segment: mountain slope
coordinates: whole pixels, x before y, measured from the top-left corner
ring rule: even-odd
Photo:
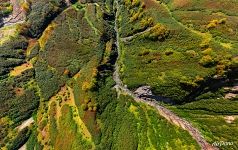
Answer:
[[[236,97],[237,65],[236,6],[236,2],[228,0],[221,1],[169,0],[160,1],[150,0],[132,0],[66,1],[62,0],[24,1],[1,1],[0,10],[4,10],[3,21],[3,27],[0,28],[0,122],[0,145],[1,149],[85,149],[126,149],[130,150],[139,149],[226,149],[229,145],[230,149],[237,149],[237,143],[233,132],[237,130],[237,101]],[[218,145],[221,140],[233,144],[225,145]],[[218,6],[218,2],[226,2],[225,4]],[[13,22],[4,22],[10,18]],[[11,6],[13,10],[9,11]]]

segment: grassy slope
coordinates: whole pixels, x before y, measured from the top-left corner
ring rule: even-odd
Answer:
[[[186,118],[189,121],[193,123],[193,125],[200,129],[200,130],[207,140],[212,143],[216,141],[234,142],[233,143],[233,145],[225,146],[224,145],[219,148],[224,149],[237,149],[238,144],[236,139],[237,135],[238,127],[237,128],[238,123],[237,114],[238,113],[237,106],[237,100],[232,102],[230,100],[218,99],[208,99],[206,100],[202,100],[195,102],[190,103],[176,107],[168,107],[171,109],[175,112],[182,117]],[[226,118],[228,116],[232,116],[236,119],[229,123]]]
[[[194,1],[187,1],[188,3],[184,5],[180,3],[180,4],[175,1],[171,1],[167,4],[171,10],[173,15],[178,21],[187,26],[200,32],[206,32],[210,34],[217,45],[221,45],[227,49],[232,55],[236,55],[237,45],[237,33],[236,29],[237,19],[237,9],[234,9],[238,6],[236,1],[230,1],[222,2],[222,6],[217,4],[221,1],[209,1],[203,0],[198,3]],[[237,100],[227,100],[218,95],[222,94],[224,97],[224,93],[218,93],[214,95],[206,93],[207,96],[202,96],[201,100],[176,107],[172,107],[173,110],[181,116],[192,122],[196,126],[200,129],[207,139],[207,140],[211,142],[220,141],[233,142],[233,145],[227,146],[221,146],[221,149],[237,149],[236,134],[238,129],[237,126]],[[226,19],[226,24],[221,24],[209,29],[207,27],[211,21],[219,20],[222,19]],[[226,117],[230,116],[229,117],[233,116],[235,120],[230,123],[228,123]]]
[[[147,16],[152,16],[155,23],[160,23],[166,26],[170,32],[170,35],[163,41],[155,41],[146,39],[142,36],[135,39],[128,43],[122,43],[121,72],[124,82],[129,88],[133,89],[142,85],[148,85],[152,86],[154,93],[160,95],[166,96],[171,98],[178,102],[182,102],[184,97],[188,95],[192,91],[205,79],[219,73],[218,64],[227,65],[223,62],[227,62],[231,57],[236,55],[235,48],[230,48],[222,46],[219,41],[215,40],[210,33],[202,33],[193,29],[188,27],[175,19],[170,11],[168,6],[152,0],[144,1],[146,6],[143,12],[145,15],[133,22],[135,27],[139,23]],[[121,31],[122,37],[125,31],[130,31],[130,27],[125,21],[121,21]],[[212,58],[215,63],[207,66],[202,64],[202,62],[207,55]],[[121,20],[127,20],[128,15],[122,7]],[[207,51],[206,47],[211,49]]]
[[[98,99],[97,101],[99,106],[105,107],[104,111],[99,115],[101,130],[102,134],[101,135],[100,144],[95,148],[102,149],[141,149],[141,150],[146,149],[199,149],[198,145],[195,142],[187,132],[171,124],[157,113],[156,110],[141,104],[136,103],[132,101],[130,97],[122,95],[117,99],[115,90],[110,90],[114,84],[111,80],[113,79],[108,78],[106,82],[105,86],[100,89],[97,95]]]
[[[36,74],[30,74],[31,81],[24,80],[18,77],[10,78],[8,83],[11,90],[2,92],[3,95],[10,91],[15,92],[14,88],[22,88],[27,91],[22,95],[12,98],[18,101],[15,105],[27,98],[29,101],[27,106],[22,107],[20,114],[14,109],[10,115],[10,118],[1,116],[0,123],[4,125],[8,134],[13,136],[7,139],[16,141],[19,139],[14,139],[17,135],[14,129],[10,133],[9,123],[13,128],[20,122],[31,115],[38,105],[38,94],[41,98],[39,110],[35,119],[37,125],[32,129],[32,133],[27,144],[27,149],[39,149],[46,148],[67,149],[147,149],[200,149],[188,133],[177,127],[172,125],[156,113],[154,109],[132,102],[130,98],[122,95],[117,100],[115,90],[112,90],[114,84],[111,80],[112,70],[108,70],[103,68],[111,67],[109,61],[113,51],[109,48],[104,52],[106,41],[101,42],[102,35],[109,27],[102,19],[101,6],[97,6],[93,4],[84,7],[76,4],[72,7],[64,11],[49,25],[40,38],[29,50],[27,57],[33,64]],[[150,16],[154,17],[154,23],[160,22],[168,27],[174,32],[173,36],[169,36],[164,42],[153,41],[144,39],[140,37],[128,45],[124,43],[122,46],[123,51],[122,68],[122,74],[124,78],[124,82],[133,88],[142,84],[149,84],[153,86],[155,92],[159,94],[165,90],[168,92],[163,95],[174,97],[187,95],[187,91],[177,86],[181,79],[185,82],[189,82],[193,83],[193,78],[198,77],[204,77],[215,72],[215,68],[205,68],[197,64],[201,56],[200,50],[195,50],[206,37],[200,35],[192,31],[179,22],[172,18],[166,6],[156,4],[154,8],[146,9],[143,17]],[[198,120],[199,126],[205,126],[204,133],[209,138],[214,139],[218,139],[222,136],[230,140],[234,140],[230,136],[230,131],[226,134],[221,135],[214,131],[211,135],[205,132],[211,130],[207,126],[214,122],[205,122],[206,125],[200,124],[203,120]],[[121,29],[121,35],[133,34],[139,30],[131,29],[127,25]],[[200,56],[190,58],[185,51],[194,49]],[[223,47],[217,45],[215,40],[210,44],[221,49],[221,53],[224,54]],[[109,13],[112,8],[111,1],[108,0],[106,8]],[[122,21],[127,22],[127,13],[125,10],[125,15],[121,15]],[[30,28],[40,28],[44,21],[34,25]],[[179,110],[178,113],[185,117],[185,112]],[[27,132],[23,139],[28,138],[30,132]],[[107,46],[113,48],[108,39]],[[172,52],[172,55],[167,56],[165,52]],[[169,85],[171,92],[163,85]],[[135,23],[129,23],[130,27],[134,27]],[[66,87],[66,92],[62,92],[62,87]],[[26,111],[30,112],[22,116],[20,115]],[[22,78],[28,77],[24,73]],[[42,33],[33,33],[37,36]],[[31,14],[33,20],[35,14]],[[2,87],[6,87],[4,82]],[[140,26],[138,22],[136,27]],[[216,125],[215,127],[220,130]]]
[[[134,149],[138,147],[140,149],[148,148],[157,149],[161,147],[165,149],[170,148],[184,148],[199,149],[197,144],[192,140],[188,133],[172,125],[158,115],[155,110],[139,104],[130,104],[130,98],[122,96],[120,99],[117,99],[115,94],[112,90],[113,83],[105,85],[103,79],[107,76],[111,76],[112,70],[102,70],[99,73],[97,69],[99,65],[105,67],[110,60],[110,54],[106,54],[112,52],[109,39],[107,51],[104,55],[104,59],[99,59],[101,55],[95,55],[94,45],[90,45],[90,49],[83,47],[78,50],[79,54],[75,54],[76,56],[87,51],[89,57],[85,55],[76,61],[85,62],[79,67],[80,71],[74,75],[69,76],[67,86],[72,87],[74,98],[73,103],[63,98],[62,88],[58,93],[47,102],[42,102],[38,114],[38,121],[39,127],[37,128],[39,144],[33,134],[28,144],[28,148],[33,147],[49,147],[62,148],[63,145],[66,148],[77,149],[75,143],[82,148],[87,149],[91,147],[98,149]],[[56,25],[43,49],[41,49],[40,56],[49,56],[44,58],[48,63],[53,68],[60,74],[62,68],[67,68],[64,59],[69,60],[67,56],[71,53],[64,54],[65,49],[64,46],[69,46],[71,51],[78,51],[71,45],[61,45],[66,39],[58,41],[59,34],[62,32],[61,27]],[[66,38],[73,36],[78,37],[78,35],[69,35],[79,33],[83,36],[82,41],[86,39],[89,32],[81,32],[83,28],[75,26],[75,28],[71,27],[74,23],[75,18],[68,17],[66,22],[71,28],[63,28],[67,34]],[[89,27],[88,31],[94,30],[97,35],[97,27],[100,32],[100,23],[96,27],[92,23],[82,25]],[[61,138],[67,138],[63,135],[70,135],[71,139],[69,143],[65,144],[65,141]],[[53,48],[50,46],[52,42],[56,42],[59,46]],[[81,130],[89,130],[91,138],[86,138],[89,136]],[[67,15],[71,14],[72,8],[63,13]],[[52,55],[56,57],[54,62],[50,59]],[[87,11],[88,22],[91,14]],[[98,37],[89,37],[94,41]],[[56,20],[56,24],[60,18],[59,16]],[[86,6],[86,10],[92,6]],[[82,13],[81,9],[77,13]],[[99,64],[101,60],[104,64]],[[64,27],[64,21],[61,25]],[[73,55],[70,59],[74,59]],[[68,43],[75,44],[69,41]],[[96,109],[97,113],[93,110]],[[72,72],[69,67],[70,72]],[[182,138],[187,137],[187,139]]]
[[[85,125],[79,117],[76,117],[79,115],[77,110],[78,108],[75,103],[73,98],[69,98],[69,99],[74,102],[70,103],[65,102],[68,98],[64,96],[70,91],[64,93],[62,90],[57,92],[62,85],[66,84],[66,80],[70,86],[70,80],[80,69],[85,68],[87,75],[91,71],[90,67],[96,67],[97,64],[96,59],[100,58],[101,49],[99,47],[99,35],[95,35],[94,29],[90,28],[89,21],[85,17],[85,7],[76,5],[73,7],[69,8],[60,14],[51,24],[52,28],[48,28],[39,40],[40,45],[39,54],[35,65],[37,73],[37,80],[40,85],[42,96],[42,101],[39,110],[37,119],[39,124],[39,128],[37,128],[38,135],[38,140],[40,141],[40,145],[44,145],[46,147],[52,147],[59,148],[62,146],[69,149],[90,149],[94,143],[82,132],[80,128],[84,128]],[[69,139],[64,135],[69,135],[72,141],[65,146],[65,141],[61,138]],[[36,140],[32,140],[33,143],[29,143],[30,146],[37,146]],[[87,64],[91,58],[96,64],[88,65]],[[49,76],[50,80],[46,81],[44,79]],[[57,118],[54,117],[54,114],[58,114]],[[47,120],[50,120],[49,124],[46,123]],[[62,114],[62,118],[58,115]],[[88,81],[90,85],[91,81]],[[69,130],[65,130],[66,127]]]
[[[155,94],[163,95],[170,97],[178,102],[185,102],[189,99],[182,99],[195,87],[200,83],[195,81],[197,77],[202,79],[218,73],[217,66],[209,67],[204,67],[198,63],[207,51],[203,49],[204,44],[213,49],[209,53],[229,62],[230,62],[229,56],[237,56],[237,39],[235,26],[237,21],[236,12],[237,3],[234,1],[227,1],[218,6],[212,4],[218,4],[220,1],[194,1],[190,0],[181,2],[175,0],[167,1],[165,0],[166,4],[160,4],[150,0],[146,0],[144,5],[148,5],[144,11],[148,16],[152,16],[156,21],[167,26],[171,31],[169,37],[163,41],[152,41],[144,38],[143,36],[135,38],[129,42],[122,42],[121,72],[124,82],[129,88],[134,89],[139,86],[144,85],[151,85]],[[212,91],[202,95],[197,98],[198,102],[190,103],[179,106],[168,107],[179,115],[192,122],[194,126],[198,127],[207,140],[212,143],[216,141],[230,141],[234,143],[229,149],[237,149],[236,137],[233,132],[237,130],[237,119],[230,124],[225,121],[224,117],[231,116],[236,116],[237,112],[237,101],[232,101],[223,99],[224,94],[220,88],[218,91]],[[121,36],[124,37],[124,33],[131,31],[131,27],[125,21],[121,21]],[[220,20],[226,18],[226,23],[220,24],[212,28],[207,28],[208,24],[213,20]],[[124,8],[122,8],[121,20],[128,18],[129,12],[125,13]],[[137,21],[133,22],[135,27],[142,20],[138,19]],[[170,51],[174,54],[169,55],[165,53]],[[222,146],[222,150],[228,147]],[[191,50],[194,51],[192,55]]]

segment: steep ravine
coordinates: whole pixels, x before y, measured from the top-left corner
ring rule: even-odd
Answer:
[[[156,108],[161,116],[162,116],[170,122],[180,127],[189,132],[189,133],[197,142],[203,150],[215,150],[219,148],[215,147],[214,147],[207,142],[198,130],[199,129],[194,128],[190,123],[183,119],[178,116],[166,108],[158,104],[158,103],[156,100],[152,99],[149,101],[142,98],[137,97],[136,95],[125,86],[124,87],[123,83],[120,78],[119,69],[120,69],[118,63],[120,56],[121,53],[120,48],[120,39],[118,31],[118,24],[117,19],[119,15],[120,7],[118,1],[115,1],[114,7],[115,13],[115,22],[114,29],[116,33],[116,37],[115,42],[117,50],[118,56],[116,61],[113,75],[113,79],[116,83],[116,85],[115,87],[118,93],[118,94],[123,93],[128,95],[132,97],[134,100],[135,101],[139,103],[143,103],[152,107]]]

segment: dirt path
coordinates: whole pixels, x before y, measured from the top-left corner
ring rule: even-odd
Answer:
[[[141,32],[139,32],[127,37],[120,38],[120,40],[124,42],[128,42],[134,39],[139,36],[144,34],[145,33],[150,31],[151,29],[151,27],[150,27],[145,30]]]
[[[19,131],[20,131],[26,127],[30,126],[34,121],[32,117],[24,121],[21,125],[17,127]]]
[[[159,105],[158,102],[153,99],[150,100],[150,101],[140,98],[136,97],[136,95],[126,87],[123,84],[123,83],[120,78],[119,71],[119,66],[117,63],[120,57],[120,52],[121,54],[120,47],[120,39],[118,31],[118,26],[117,19],[119,15],[120,7],[118,3],[118,1],[116,1],[115,4],[116,13],[114,29],[116,33],[116,41],[115,43],[117,47],[117,51],[118,55],[117,60],[115,66],[115,70],[113,74],[113,78],[116,83],[116,85],[115,87],[118,93],[118,94],[123,93],[128,95],[132,97],[134,100],[135,101],[139,103],[143,103],[153,107],[157,109],[160,115],[162,116],[170,122],[182,128],[190,133],[190,134],[197,142],[203,150],[214,150],[219,148],[214,147],[208,143],[197,129],[195,128],[188,122],[186,120],[179,117],[175,114],[166,108],[162,106]]]
[[[20,150],[26,150],[27,148],[25,143],[21,148],[17,149]]]
[[[18,131],[20,131],[25,128],[29,126],[33,123],[34,123],[34,119],[32,117],[26,120],[20,125],[17,127]],[[19,150],[26,150],[27,148],[25,143],[23,146],[18,149]]]

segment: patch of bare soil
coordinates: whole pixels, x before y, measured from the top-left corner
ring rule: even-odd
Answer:
[[[145,8],[159,8],[158,4],[155,3],[160,3],[155,1],[157,0],[143,0],[144,4],[145,4]]]
[[[227,123],[231,123],[234,122],[237,117],[238,116],[225,116],[224,118]]]
[[[15,88],[14,91],[15,89],[15,94],[18,96],[20,96],[24,94],[24,89],[22,88]]]
[[[172,6],[175,8],[181,8],[187,6],[191,3],[191,0],[175,0],[172,2]]]
[[[19,132],[20,131],[25,128],[31,125],[34,121],[32,117],[26,120],[19,126],[18,127]]]

